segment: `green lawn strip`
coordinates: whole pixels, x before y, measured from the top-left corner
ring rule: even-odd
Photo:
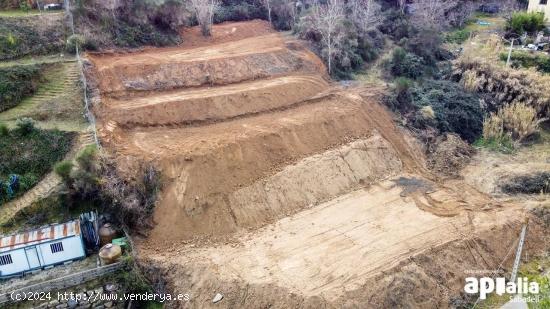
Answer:
[[[36,122],[36,126],[45,129],[49,129],[58,128],[65,131],[81,131],[86,128],[86,123],[83,114],[82,89],[80,87],[78,71],[76,63],[69,62],[46,65],[43,71],[43,83],[39,85],[37,89],[33,95],[22,100],[17,106],[0,113],[0,122],[5,124],[14,129],[16,120],[23,117],[33,118]]]

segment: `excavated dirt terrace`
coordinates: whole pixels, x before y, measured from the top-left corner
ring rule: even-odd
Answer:
[[[271,31],[262,21],[215,25],[212,38],[202,39],[195,28],[183,31],[184,46],[145,50],[133,53],[91,54],[89,78],[99,94],[94,106],[103,147],[116,155],[119,171],[131,177],[133,163],[152,162],[162,174],[164,186],[153,215],[154,226],[138,244],[139,259],[156,279],[160,273],[170,292],[191,294],[190,303],[169,303],[168,307],[201,308],[211,306],[227,308],[290,307],[374,307],[448,307],[452,296],[461,291],[465,267],[486,269],[498,265],[518,233],[525,215],[522,207],[512,203],[499,203],[460,180],[443,181],[426,170],[421,146],[404,130],[394,125],[392,114],[380,104],[384,89],[369,87],[342,89],[331,84],[321,60],[294,39]],[[536,242],[542,231],[535,218],[527,250],[535,254],[542,244]],[[224,293],[224,300],[214,305],[211,300],[216,293]]]

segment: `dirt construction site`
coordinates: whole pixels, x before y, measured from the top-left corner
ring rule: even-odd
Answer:
[[[163,188],[153,214],[153,225],[137,243],[140,263],[147,266],[152,277],[162,277],[169,292],[190,294],[191,301],[167,304],[172,307],[199,308],[366,308],[446,308],[459,297],[468,270],[511,268],[514,255],[507,255],[529,213],[519,203],[495,199],[461,179],[444,179],[427,170],[422,147],[406,130],[395,125],[392,113],[381,103],[385,89],[379,86],[344,87],[330,80],[322,61],[301,42],[289,35],[274,32],[263,21],[215,25],[211,38],[203,39],[196,29],[188,30],[181,46],[86,55],[97,94],[94,105],[100,139],[104,148],[115,155],[119,169],[130,177],[134,164],[151,163],[161,172]],[[542,246],[543,227],[532,217],[525,250],[532,253]],[[211,299],[218,293],[223,294],[223,300],[214,304]]]

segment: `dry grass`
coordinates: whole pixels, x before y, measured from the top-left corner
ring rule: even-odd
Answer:
[[[538,119],[536,109],[521,102],[516,102],[502,107],[497,113],[490,114],[492,115],[484,121],[483,136],[486,139],[501,139],[506,133],[514,140],[521,141],[534,134],[538,131],[541,120]]]
[[[550,110],[550,76],[546,76],[538,73],[533,70],[519,69],[515,69],[502,66],[495,62],[479,57],[475,57],[467,54],[455,61],[455,76],[459,79],[467,90],[491,94],[497,101],[499,106],[503,106],[518,102],[535,109],[539,118],[548,117]]]

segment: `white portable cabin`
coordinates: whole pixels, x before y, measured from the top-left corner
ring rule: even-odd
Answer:
[[[0,237],[0,278],[4,278],[22,274],[26,272],[74,260],[80,259],[85,257],[85,250],[81,233],[79,220],[75,220],[66,223],[53,225],[34,230],[7,236]]]

